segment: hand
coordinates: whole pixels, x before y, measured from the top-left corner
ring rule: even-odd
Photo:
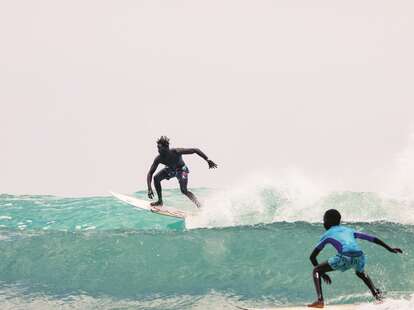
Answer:
[[[153,199],[154,195],[153,191],[150,187],[148,190],[148,197],[149,199]]]
[[[401,254],[404,252],[399,248],[391,248],[389,251],[393,253],[397,253],[395,254],[399,253]]]
[[[216,164],[211,160],[207,160],[208,166],[209,164],[209,169],[216,168],[217,168],[217,164]]]
[[[330,278],[327,274],[322,274],[321,276],[325,283],[330,285],[332,282]]]

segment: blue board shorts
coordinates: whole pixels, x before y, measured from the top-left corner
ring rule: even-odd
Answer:
[[[339,270],[343,272],[351,268],[358,272],[364,272],[365,262],[365,256],[362,252],[360,255],[356,256],[349,256],[339,253],[337,255],[328,259],[328,263],[333,270]]]

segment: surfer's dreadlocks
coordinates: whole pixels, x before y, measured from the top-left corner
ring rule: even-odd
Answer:
[[[166,136],[162,136],[157,140],[157,144],[159,144],[163,146],[169,146],[169,138]]]

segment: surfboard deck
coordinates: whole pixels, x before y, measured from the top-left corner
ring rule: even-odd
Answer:
[[[246,310],[303,310],[318,309],[316,308],[310,308],[305,305],[303,306],[283,307],[276,307],[256,308],[248,308],[238,307],[239,309]],[[358,309],[360,305],[356,304],[344,304],[340,305],[327,305],[322,309],[335,310],[354,310]]]
[[[149,201],[144,200],[131,196],[110,191],[111,195],[120,200],[139,209],[155,213],[156,214],[182,219],[185,219],[188,214],[186,212],[173,208],[164,206],[160,207],[155,207],[151,206]]]

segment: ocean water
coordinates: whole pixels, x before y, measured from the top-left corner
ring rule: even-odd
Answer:
[[[404,250],[404,255],[391,254],[381,247],[365,241],[359,241],[367,256],[367,271],[377,286],[388,293],[384,304],[372,306],[369,291],[351,271],[332,273],[333,285],[324,287],[326,303],[362,303],[361,309],[414,309],[414,207],[410,200],[385,197],[376,193],[330,191],[323,193],[303,193],[271,186],[251,187],[229,191],[200,188],[193,191],[205,202],[202,210],[185,222],[175,219],[136,210],[110,196],[78,198],[0,194],[0,309],[236,309],[234,305],[258,307],[307,304],[315,299],[309,255],[324,230],[320,219],[328,208],[337,208],[343,215],[344,224],[379,237],[388,243]],[[187,210],[193,210],[191,203],[176,190],[165,190],[165,204]],[[327,246],[320,256],[320,261],[334,254],[334,249]],[[145,198],[146,192],[136,192],[135,196]]]

